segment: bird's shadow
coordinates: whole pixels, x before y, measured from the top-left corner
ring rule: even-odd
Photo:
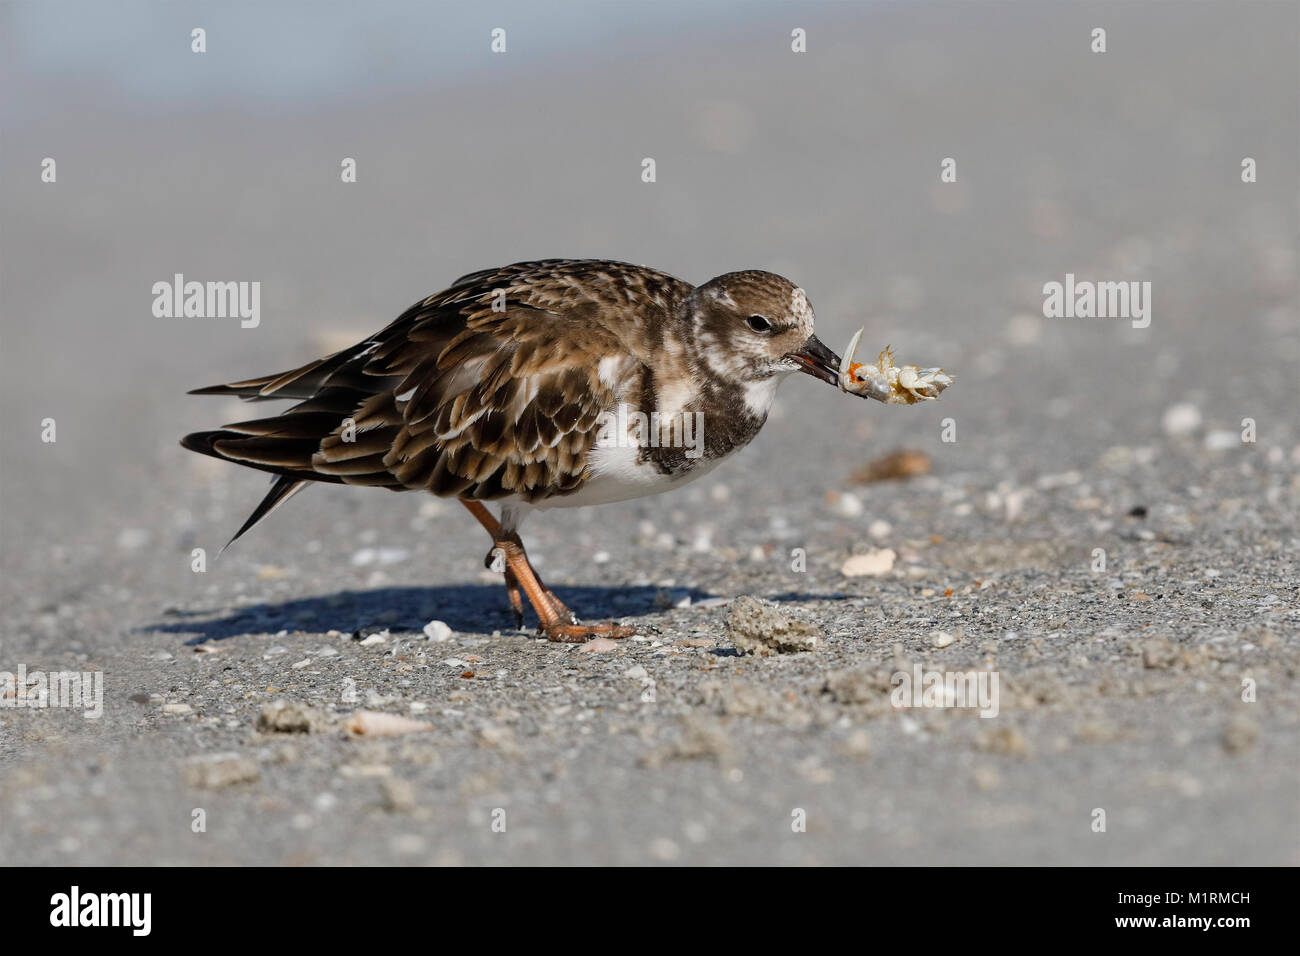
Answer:
[[[167,619],[144,627],[145,631],[188,635],[187,646],[252,634],[276,633],[282,630],[322,633],[331,630],[354,634],[366,627],[387,628],[396,632],[419,632],[431,620],[441,620],[454,631],[474,633],[515,630],[515,623],[500,585],[464,584],[426,587],[396,587],[341,591],[333,594],[249,605],[228,613],[199,610],[168,609]],[[664,609],[655,602],[659,589],[651,586],[576,586],[557,588],[558,595],[585,621],[650,616]],[[828,594],[787,593],[769,598],[778,602],[841,600],[851,597],[843,593]],[[716,596],[700,589],[686,589],[694,604]],[[524,627],[536,624],[530,612]]]
[[[211,611],[168,609],[167,620],[146,626],[147,631],[189,635],[188,646],[250,634],[274,633],[283,630],[356,632],[365,627],[386,627],[395,632],[408,631],[419,632],[430,620],[441,620],[454,631],[482,633],[516,628],[500,585],[465,584],[427,587],[395,587],[342,591],[327,595],[255,604],[215,617]],[[657,588],[578,586],[557,588],[562,600],[586,621],[647,615],[656,611]],[[691,590],[693,602],[709,596],[704,592]],[[524,625],[529,628],[535,623],[530,610]]]

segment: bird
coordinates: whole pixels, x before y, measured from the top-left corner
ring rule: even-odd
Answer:
[[[273,486],[229,542],[233,543],[313,481],[423,492],[459,500],[493,539],[485,564],[503,573],[515,624],[522,626],[524,597],[537,615],[539,635],[564,643],[632,636],[636,628],[615,622],[583,623],[542,581],[530,563],[518,529],[530,511],[604,504],[673,490],[706,475],[749,443],[764,425],[782,380],[797,371],[837,385],[841,359],[814,336],[814,311],[803,289],[782,276],[756,269],[726,273],[697,286],[649,267],[596,259],[546,259],[473,272],[411,306],[383,329],[353,346],[285,372],[192,390],[190,394],[235,396],[248,401],[293,400],[282,413],[186,435],[180,442],[186,449],[273,474]]]

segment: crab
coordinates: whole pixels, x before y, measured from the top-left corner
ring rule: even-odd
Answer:
[[[910,365],[901,367],[894,364],[892,350],[887,346],[879,355],[875,365],[853,362],[855,353],[864,330],[860,328],[852,339],[841,361],[839,373],[839,385],[843,391],[889,404],[914,404],[919,401],[937,399],[940,394],[954,379],[940,368],[920,368]]]

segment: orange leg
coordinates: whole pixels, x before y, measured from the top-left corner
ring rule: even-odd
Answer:
[[[527,597],[539,619],[539,631],[552,641],[581,642],[597,636],[616,638],[628,637],[635,633],[635,628],[609,623],[586,625],[579,624],[576,617],[540,580],[530,563],[523,545],[517,534],[504,532],[499,523],[481,502],[461,499],[462,503],[476,518],[492,538],[494,546],[487,559],[489,567],[499,552],[503,560],[508,596],[517,621],[522,623],[522,603],[520,592]]]

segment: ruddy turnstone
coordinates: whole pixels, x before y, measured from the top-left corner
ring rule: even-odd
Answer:
[[[813,335],[814,313],[803,290],[781,276],[761,271],[734,271],[697,287],[654,269],[602,260],[544,260],[472,273],[412,306],[382,331],[345,350],[286,372],[195,390],[191,394],[235,395],[250,401],[289,399],[298,402],[281,414],[190,434],[181,443],[191,450],[276,474],[272,488],[232,539],[232,543],[312,480],[418,491],[459,499],[493,538],[487,562],[503,570],[510,604],[522,625],[522,591],[537,614],[540,631],[552,640],[579,641],[592,636],[628,636],[634,629],[613,623],[582,625],[532,569],[517,529],[529,510],[608,503],[667,491],[701,477],[753,439],[765,421],[781,380],[797,370],[860,395],[890,402],[932,397],[949,381],[926,369],[904,381],[882,354],[879,368],[842,360]],[[499,520],[485,505],[500,501]]]

